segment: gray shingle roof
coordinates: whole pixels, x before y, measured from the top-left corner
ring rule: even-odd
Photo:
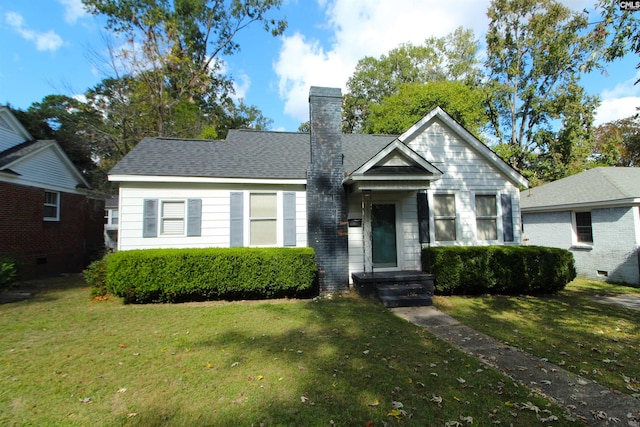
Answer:
[[[231,130],[225,140],[194,140],[163,138],[145,138],[110,171],[110,175],[140,175],[233,178],[297,179],[305,179],[310,159],[310,135],[306,133],[273,132],[245,130]],[[345,171],[350,172],[358,168],[396,138],[396,136],[345,134],[343,138],[343,146]]]
[[[585,205],[594,205],[620,202],[629,202],[634,199],[640,199],[640,168],[599,167],[521,192],[521,207],[523,211],[558,206]]]

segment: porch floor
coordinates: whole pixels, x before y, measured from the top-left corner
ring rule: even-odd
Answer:
[[[376,272],[370,273],[360,272],[352,274],[353,284],[355,289],[361,296],[378,298],[386,307],[419,306],[425,306],[432,305],[432,297],[434,288],[435,276],[431,274],[427,274],[420,271],[391,271],[389,272]]]

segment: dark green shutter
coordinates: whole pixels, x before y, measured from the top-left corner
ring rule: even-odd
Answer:
[[[202,199],[189,199],[188,202],[187,216],[188,214],[187,223],[187,236],[201,236],[201,227],[202,205]]]
[[[503,238],[505,242],[514,242],[514,231],[513,222],[512,207],[511,194],[502,194],[501,197],[502,217],[503,231]]]
[[[296,246],[296,193],[292,192],[284,192],[283,197],[284,224],[283,229],[284,235],[283,242],[284,246]]]
[[[158,199],[145,199],[143,206],[143,237],[147,238],[150,237],[157,237],[158,219]]]
[[[419,192],[417,195],[417,208],[418,214],[419,236],[419,243],[430,243],[429,215],[429,207],[428,203],[427,194],[423,192]]]
[[[243,192],[232,192],[230,195],[230,247],[242,247],[244,243],[243,234],[244,225],[243,216]]]

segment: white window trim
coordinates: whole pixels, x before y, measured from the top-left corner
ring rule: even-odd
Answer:
[[[162,238],[167,238],[186,237],[187,233],[188,204],[187,199],[172,199],[174,198],[160,199],[159,197],[158,201],[157,224],[157,237]],[[184,207],[183,220],[183,229],[181,234],[167,234],[163,232],[163,220],[165,219],[163,215],[163,207],[164,203],[171,203],[182,202]]]
[[[572,248],[577,248],[590,249],[594,246],[593,242],[578,242],[577,224],[576,215],[576,211],[575,211],[571,211],[572,231]],[[593,220],[592,211],[577,211],[578,212],[587,212],[591,214],[591,225],[592,241],[593,239]]]
[[[54,217],[50,217],[44,216],[44,221],[46,221],[55,222],[60,221],[60,212],[61,208],[60,204],[61,198],[60,192],[54,191],[45,190],[44,195],[45,193],[45,200],[46,198],[46,194],[48,193],[55,194],[56,196],[56,201],[55,205],[53,204],[49,204],[45,202],[44,201],[43,206],[55,206],[56,208],[56,216]]]
[[[455,244],[460,241],[461,231],[461,225],[459,208],[460,204],[458,192],[448,191],[439,191],[434,193],[428,192],[428,198],[429,206],[432,207],[429,220],[430,222],[430,240],[436,245],[448,245]],[[455,218],[456,240],[437,240],[436,237],[435,225],[436,221],[435,208],[435,196],[440,195],[454,195],[455,211]],[[438,219],[443,219],[447,217],[438,217]]]
[[[243,206],[243,218],[245,218],[243,222],[243,233],[244,247],[284,247],[284,222],[283,199],[284,190],[246,190],[243,197],[246,201]],[[276,194],[276,243],[272,245],[251,245],[251,225],[252,219],[250,215],[251,199],[252,194]]]
[[[474,221],[474,230],[476,243],[477,242],[492,244],[503,243],[502,216],[502,210],[499,194],[494,192],[472,192],[471,196],[473,205]],[[496,214],[495,218],[496,224],[496,240],[480,240],[478,236],[477,219],[492,219],[492,216],[486,216],[480,217],[477,215],[476,198],[478,196],[493,196],[496,206]]]

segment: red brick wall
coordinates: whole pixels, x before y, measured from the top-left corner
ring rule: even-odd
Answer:
[[[42,276],[79,272],[98,254],[103,245],[103,231],[104,201],[87,198],[81,195],[60,192],[60,221],[44,221],[44,189],[0,182],[0,257],[10,257],[17,261],[20,278],[24,279]]]

